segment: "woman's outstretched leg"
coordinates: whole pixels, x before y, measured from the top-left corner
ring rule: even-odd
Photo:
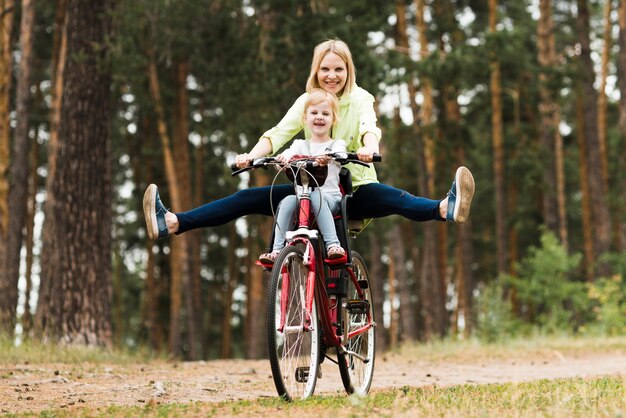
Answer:
[[[464,167],[459,167],[456,172],[455,177],[448,195],[443,200],[433,200],[413,195],[403,190],[379,183],[372,183],[357,187],[352,198],[348,200],[348,214],[350,218],[359,219],[378,218],[396,214],[415,221],[446,220],[462,223],[468,218],[475,187],[473,177],[470,171]]]
[[[211,202],[188,211],[175,214],[167,210],[160,200],[157,185],[152,184],[146,189],[143,205],[147,228],[150,238],[154,239],[166,237],[173,233],[178,234],[197,228],[219,226],[246,215],[257,214],[272,216],[272,210],[276,211],[279,203],[286,196],[293,193],[293,187],[287,184],[246,189],[237,192],[224,198]]]

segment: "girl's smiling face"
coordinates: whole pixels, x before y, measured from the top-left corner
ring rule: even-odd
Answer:
[[[317,74],[318,82],[321,88],[334,94],[339,97],[343,91],[346,83],[347,75],[346,65],[339,55],[331,52],[326,55],[321,62]]]
[[[327,101],[323,101],[317,104],[308,106],[305,116],[305,122],[314,136],[327,136],[332,126],[333,120],[333,112],[330,103]]]

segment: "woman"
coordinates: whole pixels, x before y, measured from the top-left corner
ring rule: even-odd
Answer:
[[[340,138],[346,141],[348,151],[357,153],[361,161],[371,162],[373,154],[379,152],[380,130],[376,125],[373,96],[356,84],[356,73],[349,47],[341,40],[328,40],[317,45],[314,51],[311,69],[306,88],[307,92],[298,98],[280,122],[273,128],[264,133],[250,152],[236,156],[236,164],[243,168],[253,159],[275,153],[304,128],[305,138],[310,138],[311,132],[303,123],[304,105],[310,91],[316,87],[335,94],[339,99],[339,121],[331,133],[332,138]],[[462,223],[467,220],[474,191],[474,180],[470,171],[464,167],[458,168],[448,196],[441,200],[433,200],[415,196],[405,191],[379,183],[373,165],[366,167],[352,164],[347,166],[351,173],[355,190],[349,202],[348,215],[354,219],[366,219],[398,214],[415,221],[446,220]],[[283,198],[293,192],[290,184],[246,189],[224,198],[185,212],[175,214],[166,210],[160,199],[156,185],[151,184],[145,192],[143,205],[149,237],[153,239],[166,237],[173,233],[179,234],[195,228],[221,225],[242,216],[252,214],[272,215],[271,207],[276,207]]]

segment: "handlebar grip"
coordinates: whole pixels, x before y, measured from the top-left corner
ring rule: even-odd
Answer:
[[[382,162],[382,155],[378,153],[374,153],[373,156],[373,162]]]

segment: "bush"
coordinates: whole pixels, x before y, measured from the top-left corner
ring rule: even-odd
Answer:
[[[476,335],[480,340],[491,343],[513,336],[519,333],[524,324],[516,318],[513,312],[510,300],[503,298],[503,290],[501,285],[495,281],[485,285],[478,286],[475,308],[477,317],[476,330]]]
[[[540,238],[540,247],[531,247],[527,256],[515,266],[517,276],[507,275],[503,280],[515,291],[522,315],[532,324],[538,325],[541,331],[550,332],[577,331],[580,325],[590,318],[590,303],[585,282],[573,280],[573,274],[576,270],[582,258],[580,254],[569,255],[565,249],[559,242],[553,233],[545,230]]]
[[[594,322],[590,327],[604,335],[622,335],[626,334],[626,281],[623,279],[626,274],[626,261],[622,254],[612,254],[603,258],[612,266],[616,274],[609,278],[600,278],[592,283],[587,284],[587,293],[592,305],[592,311],[594,315]]]

